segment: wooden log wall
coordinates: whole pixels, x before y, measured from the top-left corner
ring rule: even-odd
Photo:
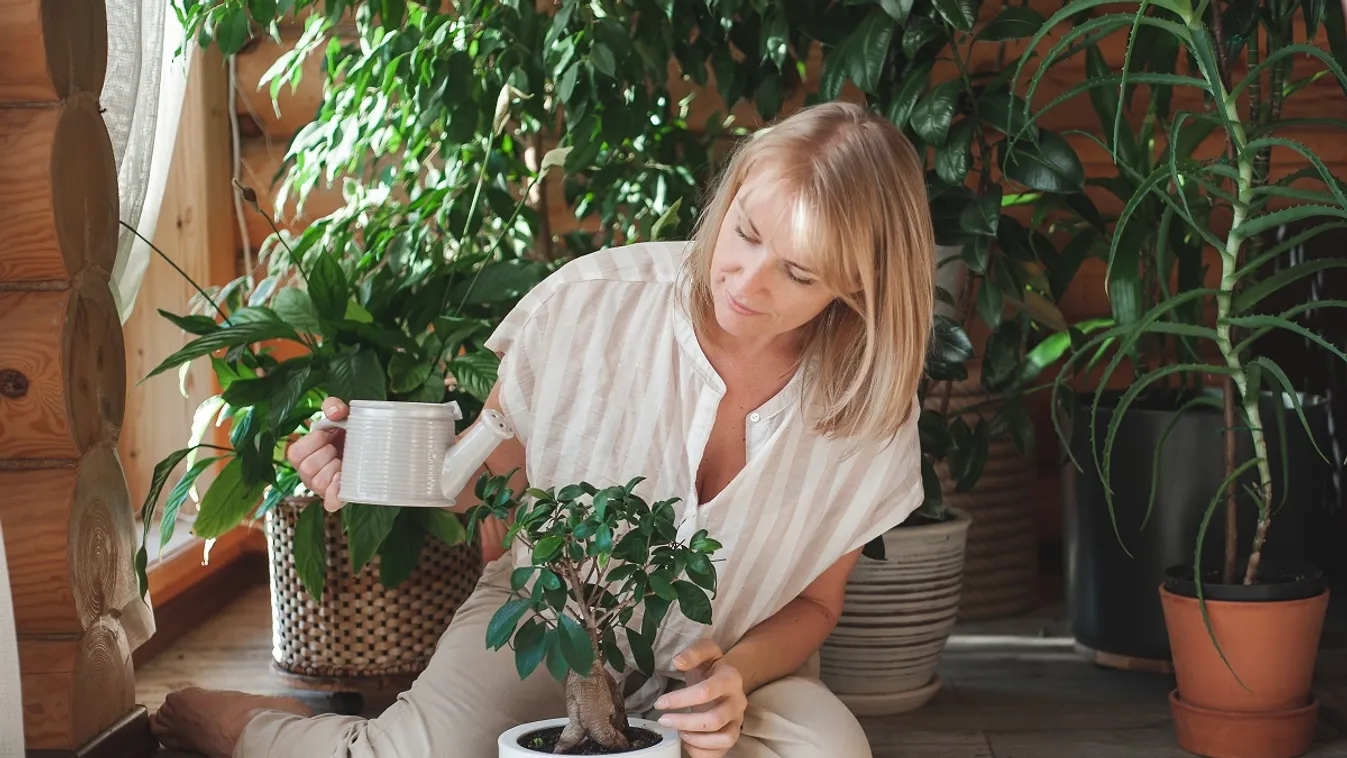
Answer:
[[[0,506],[17,622],[26,747],[71,755],[87,750],[115,724],[144,731],[143,709],[135,708],[131,652],[154,632],[153,616],[137,596],[132,564],[135,542],[126,478],[115,449],[125,412],[126,365],[122,333],[109,286],[118,225],[118,195],[112,146],[97,103],[107,63],[107,27],[103,3],[59,0],[0,0],[0,176],[0,223],[8,232],[0,241],[0,434]]]

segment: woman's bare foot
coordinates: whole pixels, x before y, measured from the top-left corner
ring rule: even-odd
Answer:
[[[292,698],[256,695],[240,692],[188,688],[170,693],[161,708],[150,717],[151,730],[164,747],[174,750],[190,750],[202,753],[210,758],[231,758],[236,744],[245,726],[259,710],[280,710],[306,717],[314,715],[312,711],[301,702]]]

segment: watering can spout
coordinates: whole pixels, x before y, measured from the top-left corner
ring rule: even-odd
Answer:
[[[451,502],[455,502],[459,494],[490,455],[502,442],[515,436],[514,428],[500,411],[488,408],[482,410],[478,418],[461,438],[451,445],[445,454],[441,474],[441,487],[443,496]]]

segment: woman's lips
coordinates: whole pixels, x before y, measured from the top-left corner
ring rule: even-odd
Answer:
[[[732,310],[742,315],[751,316],[761,315],[761,312],[752,309],[745,306],[731,294],[727,292],[726,294],[727,300]]]

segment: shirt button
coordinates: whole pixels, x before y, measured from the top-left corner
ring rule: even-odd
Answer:
[[[755,412],[749,415],[750,421],[754,422],[758,422],[761,416]]]

